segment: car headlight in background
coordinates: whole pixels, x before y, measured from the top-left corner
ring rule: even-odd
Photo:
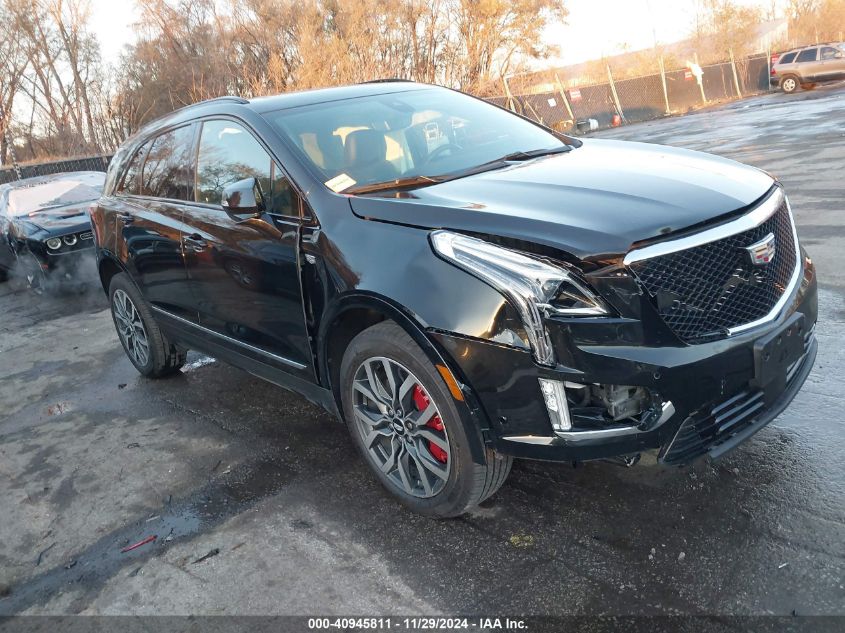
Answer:
[[[51,238],[46,241],[47,247],[51,250],[57,250],[61,247],[62,243],[61,238]]]
[[[67,235],[62,238],[65,244],[69,246],[74,246],[77,242],[77,236],[73,234],[69,234],[71,235]]]
[[[539,363],[550,366],[555,364],[553,349],[543,322],[543,313],[573,316],[592,316],[608,314],[604,304],[566,269],[537,258],[475,238],[447,231],[434,231],[431,235],[431,243],[437,254],[490,284],[511,301],[518,311],[525,327],[535,360]]]

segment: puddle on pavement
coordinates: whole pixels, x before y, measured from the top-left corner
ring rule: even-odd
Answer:
[[[280,490],[296,474],[292,468],[277,459],[268,458],[239,466],[207,483],[204,487],[188,497],[180,500],[171,497],[162,500],[162,507],[153,513],[123,528],[106,535],[83,551],[75,559],[63,561],[59,566],[11,588],[10,596],[0,599],[0,616],[16,614],[33,606],[46,602],[63,591],[81,590],[71,609],[78,610],[85,607],[85,595],[99,590],[128,563],[133,561],[139,564],[152,557],[164,553],[169,546],[209,530]],[[144,544],[124,553],[120,550],[145,541]]]

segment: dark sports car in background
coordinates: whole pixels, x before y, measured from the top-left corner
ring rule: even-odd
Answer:
[[[5,280],[13,270],[24,276],[31,289],[42,290],[48,277],[57,273],[64,278],[73,277],[79,268],[81,257],[92,252],[94,243],[88,213],[89,206],[101,196],[105,174],[100,172],[74,172],[24,179],[0,186],[0,280]]]

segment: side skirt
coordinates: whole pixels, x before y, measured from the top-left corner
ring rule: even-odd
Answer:
[[[239,350],[236,342],[232,342],[222,337],[218,339],[202,330],[193,327],[163,310],[152,307],[159,325],[173,341],[183,344],[188,348],[198,350],[226,363],[230,364],[271,383],[302,396],[312,403],[321,407],[339,419],[341,419],[331,391],[316,384],[295,376],[269,363],[259,360],[246,350]]]

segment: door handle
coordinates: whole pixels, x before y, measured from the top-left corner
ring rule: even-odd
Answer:
[[[131,214],[125,213],[117,213],[115,216],[125,224],[130,224],[134,222],[135,216]]]
[[[199,252],[205,249],[208,245],[207,241],[200,235],[196,233],[183,237],[184,241],[187,247],[191,248],[194,252]]]

